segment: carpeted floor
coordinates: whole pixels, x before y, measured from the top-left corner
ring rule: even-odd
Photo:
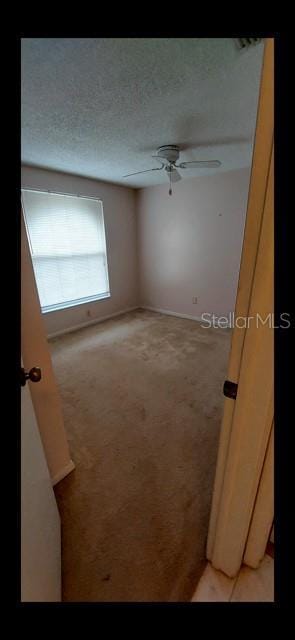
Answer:
[[[152,601],[156,602],[189,601],[205,565],[205,548],[223,402],[222,387],[226,374],[230,343],[230,331],[220,329],[205,329],[197,322],[142,310],[138,310],[51,340],[50,345],[54,367],[62,398],[65,423],[72,456],[77,468],[55,488],[62,524],[63,601]]]

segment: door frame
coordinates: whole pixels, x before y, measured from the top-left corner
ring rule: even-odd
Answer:
[[[245,440],[237,435],[242,414],[248,412],[247,399],[240,384],[238,403],[230,398],[225,398],[219,446],[207,544],[207,557],[217,569],[221,569],[231,577],[237,574],[243,559],[241,548],[245,546],[245,532],[233,527],[234,519],[242,516],[238,506],[243,499],[243,493],[249,483],[246,472],[248,464],[254,461],[250,447],[244,471],[240,469],[240,490],[236,484],[237,476],[236,464],[242,449],[247,444],[246,440],[254,437],[252,445],[259,441],[259,433],[251,434],[246,430],[243,434]],[[245,228],[235,310],[235,317],[249,317],[255,286],[255,280],[261,249],[263,222],[268,191],[268,222],[273,220],[273,170],[272,159],[274,120],[274,38],[267,38],[265,44],[256,127]],[[249,342],[249,331],[246,327],[233,330],[227,377],[232,382],[239,384],[247,333]],[[236,497],[236,507],[224,512],[230,490],[232,498]],[[251,518],[253,506],[249,504],[243,507],[247,515],[247,523]],[[261,291],[256,293],[255,308],[259,312]],[[270,424],[265,429],[270,431],[274,410],[270,408]],[[240,549],[234,555],[231,543]],[[256,356],[252,349],[252,359],[254,368]],[[239,403],[240,418],[235,412]],[[257,428],[262,430],[266,426],[260,423]],[[268,229],[268,241],[272,230]],[[252,451],[254,456],[255,445]]]

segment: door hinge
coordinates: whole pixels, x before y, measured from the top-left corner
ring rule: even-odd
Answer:
[[[238,387],[238,384],[230,381],[228,380],[227,379],[224,383],[223,390],[224,395],[229,398],[234,399],[236,399]]]

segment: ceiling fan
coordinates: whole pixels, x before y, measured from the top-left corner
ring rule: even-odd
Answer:
[[[178,169],[183,170],[193,168],[215,168],[220,166],[221,162],[217,160],[205,161],[197,161],[183,162],[179,164],[176,164],[179,158],[180,150],[178,146],[174,145],[167,145],[157,148],[157,154],[152,157],[159,161],[162,166],[137,172],[123,176],[124,178],[148,172],[165,170],[169,181],[170,182],[169,195],[172,195],[172,182],[176,182],[182,179],[182,177],[177,170]]]

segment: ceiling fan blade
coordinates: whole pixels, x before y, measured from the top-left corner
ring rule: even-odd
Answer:
[[[180,176],[179,172],[175,169],[170,172],[171,178],[171,182],[176,182],[182,179],[181,174]]]
[[[122,176],[124,178],[140,174],[148,172],[162,170],[164,166],[163,164],[162,167],[159,167],[146,170],[137,172],[130,174],[129,174]]]
[[[217,160],[213,160],[209,161],[196,161],[186,162],[180,163],[180,164],[176,166],[183,169],[188,168],[210,168],[219,167],[221,164],[221,162]]]

